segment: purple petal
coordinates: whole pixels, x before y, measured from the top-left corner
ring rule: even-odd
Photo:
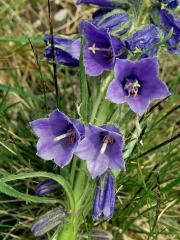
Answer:
[[[99,50],[94,53],[88,48],[92,47],[95,43],[95,47],[101,49],[108,49],[112,48],[111,43],[111,41],[109,35],[106,31],[102,31],[98,29],[87,21],[83,21],[83,25],[85,38],[86,42],[84,49],[84,60],[85,70],[87,74],[91,76],[95,76],[99,75],[104,72],[104,71],[109,70],[113,67],[114,61],[114,56],[108,58],[107,53],[106,51],[99,51]]]
[[[104,216],[105,219],[110,220],[112,217],[114,213],[115,207],[115,181],[113,176],[111,172],[108,172],[108,174],[104,188],[103,201],[102,205],[102,209]]]
[[[116,80],[113,80],[110,84],[107,90],[106,99],[107,99],[115,103],[119,104],[124,103],[126,102],[125,97],[125,92],[124,92],[122,84]]]
[[[49,122],[51,126],[53,134],[55,135],[53,136],[58,136],[64,133],[68,130],[68,127],[71,122],[69,118],[63,113],[61,112],[57,109],[55,110],[50,114],[49,118]]]
[[[141,116],[142,115],[146,112],[148,107],[150,103],[150,100],[147,95],[147,97],[139,96],[135,96],[137,97],[131,97],[127,99],[127,102],[129,106],[133,111]]]
[[[137,76],[139,80],[152,81],[152,77],[153,78],[157,76],[159,71],[159,67],[158,63],[157,58],[146,58],[134,63],[135,64],[135,73]]]
[[[31,126],[34,133],[39,137],[45,137],[51,134],[52,133],[51,128],[49,123],[49,119],[47,118],[43,118],[41,119],[35,120],[31,122],[30,121],[30,126]]]
[[[101,206],[101,187],[100,178],[97,178],[96,187],[96,194],[93,206],[93,211],[92,216],[94,220],[98,219],[100,218],[102,213]]]
[[[98,176],[102,175],[108,168],[109,164],[109,157],[107,155],[98,153],[98,154],[95,158],[90,160],[90,158],[87,162],[87,167],[93,179],[97,177]]]

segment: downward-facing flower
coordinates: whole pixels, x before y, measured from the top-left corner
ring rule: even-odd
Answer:
[[[118,104],[127,103],[132,110],[140,115],[142,115],[147,109],[151,101],[155,99],[163,99],[170,95],[170,93],[165,83],[162,82],[158,77],[158,70],[159,72],[158,62],[156,58],[146,58],[139,61],[135,62],[124,60],[117,59],[115,66],[115,79],[111,83],[108,88],[106,98],[111,101]]]
[[[163,10],[159,9],[158,12],[163,25],[163,31],[165,36],[168,35],[169,31],[172,29],[173,29],[173,33],[171,37],[167,42],[168,46],[168,51],[173,54],[180,54],[180,19],[175,19],[167,10]]]
[[[108,30],[104,29],[104,30],[96,28],[94,25],[86,21],[83,21],[82,25],[82,29],[84,29],[85,41],[86,42],[84,48],[84,60],[85,70],[88,75],[93,76],[97,76],[101,74],[105,71],[110,70],[113,68],[115,62],[115,58],[116,56],[120,57],[124,55],[123,51],[124,47],[121,41],[120,42],[117,38],[109,36]]]
[[[157,43],[160,42],[160,38],[158,36],[159,33],[157,29],[154,25],[150,25],[148,26],[147,26],[133,34],[133,36],[129,38],[125,41],[126,47],[131,51],[135,53],[146,51],[149,47],[150,48]],[[151,57],[155,55],[157,51],[157,48],[153,48],[153,49],[149,51],[142,55],[142,58],[147,57]]]
[[[34,132],[39,138],[37,145],[37,155],[45,160],[53,160],[58,166],[63,167],[67,165],[71,161],[73,154],[76,149],[79,142],[84,133],[84,129],[82,125],[74,120],[70,118],[58,110],[55,110],[50,114],[49,118],[42,118],[31,122],[30,124]]]
[[[177,7],[179,4],[179,0],[160,0],[158,1],[162,4],[162,8],[165,7],[172,9],[178,8]]]
[[[97,28],[102,29],[108,29],[108,30],[112,36],[116,36],[118,37],[126,33],[129,29],[131,25],[131,23],[130,18],[127,13],[119,9],[98,9],[93,15],[93,20],[92,22]]]
[[[83,160],[87,160],[87,167],[92,177],[94,178],[103,174],[108,168],[113,169],[125,170],[125,166],[122,153],[123,149],[123,138],[118,129],[111,125],[105,125],[101,127],[98,127],[90,124],[85,131],[85,137],[79,144],[77,148],[76,155]]]
[[[53,36],[54,44],[55,59],[57,64],[61,64],[67,66],[75,67],[79,65],[79,59],[81,46],[80,39],[74,40],[67,38],[59,36]],[[48,60],[52,60],[53,56],[51,42],[52,44],[52,36],[48,34],[46,34],[44,40],[47,46],[47,47],[44,51],[44,55]]]
[[[93,219],[96,220],[100,221],[103,220],[110,220],[112,217],[114,213],[115,207],[115,180],[113,175],[111,171],[108,171],[106,175],[107,176],[102,176],[97,178],[96,187],[96,192],[93,209]]]

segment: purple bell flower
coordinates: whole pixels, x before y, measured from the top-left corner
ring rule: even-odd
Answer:
[[[131,25],[130,19],[127,13],[119,9],[98,9],[93,15],[93,20],[92,22],[97,28],[102,29],[107,29],[110,33],[112,36],[116,36],[118,37],[126,33],[129,29]]]
[[[74,67],[79,66],[79,59],[80,55],[81,43],[80,39],[74,40],[66,38],[59,36],[54,36],[54,48],[56,63],[58,64],[62,64],[62,65]],[[52,39],[51,35],[47,34],[46,34],[44,40],[47,46],[47,47],[44,51],[44,55],[48,60],[52,60],[52,47],[51,45]]]
[[[137,114],[142,115],[147,109],[151,101],[155,99],[163,99],[170,95],[170,93],[165,83],[161,81],[158,77],[159,67],[158,63],[157,58],[146,58],[139,61],[134,62],[127,60],[123,60],[117,59],[115,66],[115,78],[110,84],[107,91],[106,99],[110,100],[110,101],[118,104],[127,103],[132,110]]]
[[[171,37],[167,42],[168,46],[168,49],[169,53],[174,54],[180,54],[180,19],[175,19],[167,10],[163,10],[159,9],[158,12],[163,25],[163,30],[165,37],[168,34],[171,29],[173,29],[173,33]]]
[[[91,4],[103,7],[108,7],[112,8],[117,6],[118,5],[118,1],[108,0],[77,0],[77,4]]]
[[[45,160],[53,160],[58,166],[63,167],[70,163],[77,146],[81,139],[84,133],[84,129],[83,125],[70,118],[61,112],[57,109],[52,112],[48,118],[42,118],[31,122],[30,124],[34,133],[39,137],[37,144],[37,155]]]
[[[115,207],[115,180],[113,175],[111,171],[108,171],[106,175],[107,176],[102,176],[97,178],[96,187],[96,193],[94,201],[93,209],[93,213],[92,214],[94,220],[102,221],[103,220],[110,220],[112,217],[114,213]]]
[[[129,38],[125,41],[125,44],[128,49],[133,52],[139,51],[140,49],[140,52],[146,51],[147,49],[160,42],[160,38],[158,36],[159,33],[157,29],[154,25],[150,25],[146,27],[145,27],[142,29],[133,34],[133,36]],[[153,57],[157,52],[157,48],[155,48],[144,54],[143,54],[141,58],[149,57]]]
[[[118,57],[124,57],[124,47],[121,41],[116,38],[109,35],[108,30],[97,29],[94,25],[86,21],[82,21],[82,29],[84,29],[85,40],[86,42],[84,48],[84,60],[85,70],[88,75],[93,76],[97,76],[101,74],[105,71],[111,70],[113,67],[115,62],[115,58]]]
[[[168,8],[173,9],[177,8],[177,7],[179,4],[179,0],[159,0],[159,2],[163,4]]]
[[[109,168],[112,169],[125,170],[125,164],[123,158],[123,149],[124,141],[122,136],[117,128],[111,125],[105,125],[101,127],[98,127],[90,124],[85,131],[85,137],[79,144],[76,151],[76,155],[81,159],[87,161],[87,167],[93,179],[101,175]]]
[[[54,192],[58,190],[59,188],[60,190],[60,185],[55,181],[52,179],[47,179],[43,181],[38,184],[35,189],[35,193],[38,195],[43,196]]]

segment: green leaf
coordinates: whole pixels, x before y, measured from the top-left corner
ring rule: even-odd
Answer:
[[[66,181],[63,177],[52,173],[42,172],[31,172],[29,173],[25,173],[14,175],[10,175],[7,177],[1,178],[1,182],[5,183],[10,181],[23,179],[35,177],[39,177],[50,178],[56,181],[62,186],[65,191],[66,194],[69,201],[69,206],[71,210],[74,210],[75,206],[75,201],[73,191],[71,187],[71,186],[68,181]],[[2,184],[2,186],[2,192],[4,189]],[[25,196],[20,194],[19,196]],[[6,194],[8,193],[3,192]],[[12,194],[14,194],[13,191]],[[7,186],[9,187],[8,184]],[[11,191],[12,189],[9,190]],[[16,189],[15,191],[17,192]],[[8,192],[10,193],[12,192]],[[41,201],[42,203],[42,200]]]
[[[81,104],[82,104],[81,108],[82,112],[81,110],[82,117],[85,123],[89,122],[88,121],[88,90],[87,77],[86,77],[84,64],[83,57],[83,50],[85,42],[84,34],[83,36],[82,34],[81,41],[81,46],[80,63],[80,73],[79,71],[80,78],[81,100]]]
[[[9,196],[14,197],[18,199],[24,200],[25,201],[37,203],[50,204],[50,203],[53,204],[61,202],[59,200],[51,199],[43,197],[34,196],[27,194],[22,193],[16,190],[4,182],[0,182],[0,192],[1,192]]]

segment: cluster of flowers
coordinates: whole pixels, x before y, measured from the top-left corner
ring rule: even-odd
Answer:
[[[161,43],[160,34],[163,34],[163,38],[169,37],[165,43],[169,53],[179,54],[180,50],[179,42],[180,38],[180,20],[174,18],[170,11],[174,10],[178,5],[178,0],[163,0],[155,1],[152,5],[159,19],[158,23],[152,21],[150,25],[142,27],[135,32],[133,28],[131,36],[122,41],[123,37],[132,28],[131,17],[124,11],[120,7],[118,1],[104,0],[78,0],[77,3],[92,4],[102,7],[93,14],[92,22],[83,20],[80,27],[80,37],[73,40],[69,38],[58,36],[45,35],[45,42],[47,46],[44,52],[45,57],[49,60],[53,59],[52,46],[52,39],[53,39],[55,58],[57,64],[62,64],[66,66],[75,67],[79,66],[79,61],[81,49],[81,37],[85,36],[85,44],[83,48],[83,57],[86,74],[90,76],[97,76],[106,71],[114,69],[115,73],[114,80],[109,84],[105,98],[114,103],[120,104],[127,103],[134,112],[140,115],[144,114],[152,100],[157,99],[163,99],[170,95],[170,93],[165,83],[158,78],[159,68],[157,59],[155,56]],[[123,158],[123,136],[115,126],[107,124],[100,127],[89,124],[87,127],[73,119],[71,119],[63,113],[58,110],[54,110],[48,118],[39,119],[31,122],[31,126],[34,132],[39,138],[37,145],[37,155],[45,160],[53,160],[58,166],[63,167],[69,164],[74,154],[83,160],[87,160],[87,167],[92,177],[97,179],[96,184],[96,193],[93,211],[93,218],[99,220],[111,218],[113,214],[115,205],[115,181],[111,169],[125,170],[125,166]],[[50,180],[45,180],[47,181],[37,187],[37,193],[41,195],[46,194],[57,187],[54,181]],[[132,56],[135,56],[136,61],[126,60]],[[169,36],[170,31],[173,33]]]
[[[97,182],[97,193],[93,215],[94,219],[99,219],[101,217],[108,219],[112,216],[114,209],[114,204],[115,194],[114,179],[110,169],[114,169],[125,170],[125,167],[123,157],[123,137],[117,128],[111,125],[106,125],[99,127],[91,125],[85,128],[82,124],[73,119],[71,119],[63,113],[58,110],[54,110],[48,118],[39,119],[31,122],[31,126],[34,132],[39,138],[37,145],[37,155],[45,160],[54,160],[57,166],[63,167],[69,164],[74,154],[83,160],[87,160],[87,167],[92,177],[95,178],[100,176],[107,171],[104,189],[103,191],[101,189],[102,184],[99,179]],[[51,180],[46,180],[37,186],[36,193],[40,195],[44,195],[57,189],[57,184]],[[100,203],[101,207],[97,209]],[[103,192],[103,196],[102,197],[101,191]],[[109,210],[107,213],[107,207]]]

